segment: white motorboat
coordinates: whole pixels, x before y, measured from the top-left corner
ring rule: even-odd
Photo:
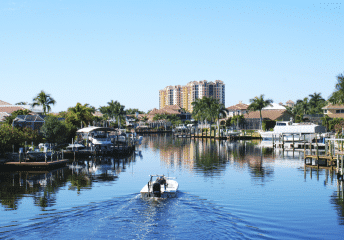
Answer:
[[[264,141],[265,140],[271,140],[272,138],[277,139],[281,136],[284,135],[284,140],[287,141],[292,141],[309,140],[314,138],[315,134],[325,133],[325,128],[324,126],[320,126],[312,123],[294,123],[291,121],[282,121],[280,122],[276,122],[276,126],[275,126],[273,131],[267,131],[265,132],[261,131],[260,134]],[[303,136],[306,135],[308,136]]]
[[[178,185],[177,181],[173,180],[171,180],[175,178],[166,177],[165,175],[150,175],[150,181],[144,186],[140,192],[142,197],[145,198],[155,197],[158,198],[172,198],[177,196]]]

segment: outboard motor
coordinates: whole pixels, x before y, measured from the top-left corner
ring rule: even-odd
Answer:
[[[161,197],[161,187],[159,183],[155,182],[153,185],[153,193],[154,197]]]

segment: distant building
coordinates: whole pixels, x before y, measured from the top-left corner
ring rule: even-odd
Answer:
[[[239,103],[235,105],[228,107],[227,108],[228,112],[227,117],[232,117],[236,115],[243,115],[247,113],[248,111],[247,109],[249,105],[245,104],[240,101],[239,102]]]
[[[163,109],[164,107],[169,106],[176,105],[190,112],[192,111],[192,104],[196,99],[200,99],[204,96],[208,97],[212,97],[219,100],[220,103],[225,104],[225,84],[220,80],[215,80],[215,82],[209,82],[206,80],[201,81],[190,81],[187,85],[183,86],[178,85],[174,86],[169,86],[159,91],[159,109]]]
[[[290,100],[286,102],[286,106],[291,107],[291,108],[295,106],[295,102],[294,102],[291,100]]]
[[[170,115],[174,114],[179,117],[182,121],[191,120],[191,114],[187,112],[182,108],[180,106],[174,105],[170,105],[172,106],[165,106],[165,107],[161,109],[157,109],[155,108],[147,114],[148,120],[152,122],[155,115],[158,114],[166,114]]]

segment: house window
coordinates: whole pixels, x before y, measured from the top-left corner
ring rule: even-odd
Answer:
[[[336,110],[336,113],[344,113],[344,110]],[[326,111],[326,110],[325,109],[325,111]]]
[[[324,114],[327,114],[327,110],[324,110]]]

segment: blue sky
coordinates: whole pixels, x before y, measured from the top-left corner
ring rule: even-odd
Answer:
[[[42,89],[56,100],[53,112],[63,111],[79,102],[83,104],[87,103],[97,108],[106,105],[111,100],[117,100],[127,108],[138,108],[143,111],[158,108],[159,96],[158,91],[169,85],[185,85],[189,82],[204,80],[213,81],[219,79],[226,83],[226,107],[236,104],[240,101],[248,104],[250,99],[261,94],[277,103],[292,100],[302,99],[315,92],[320,93],[326,100],[333,91],[337,75],[344,72],[344,33],[343,18],[344,4],[339,1],[330,2],[318,1],[175,1],[39,1],[12,1],[2,0],[0,5],[0,100],[14,104],[21,101],[30,102]]]

